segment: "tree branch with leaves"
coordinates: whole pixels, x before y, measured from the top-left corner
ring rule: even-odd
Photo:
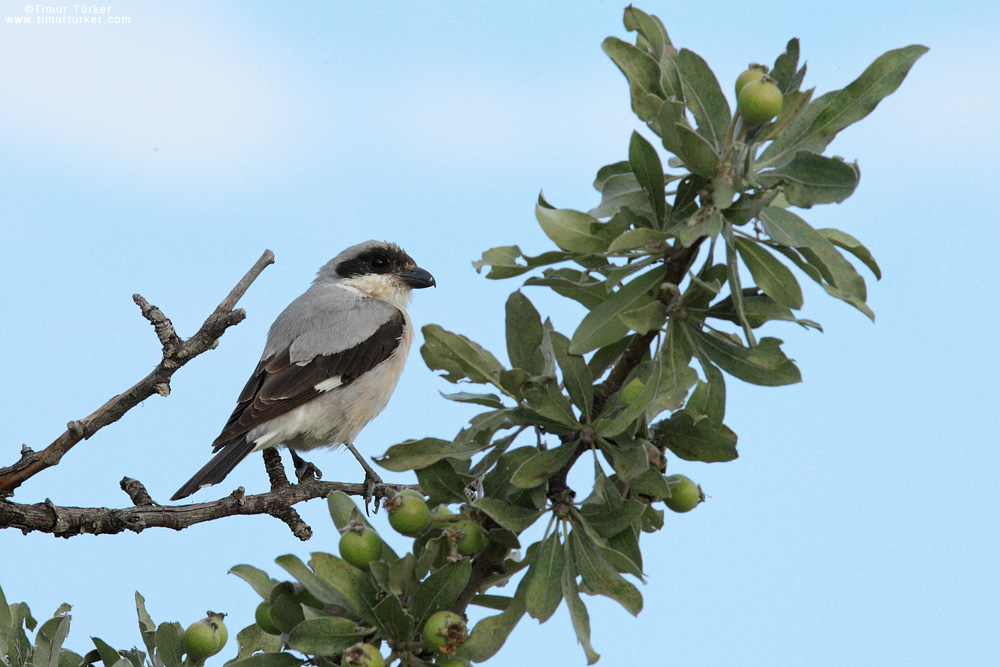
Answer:
[[[377,537],[377,529],[344,492],[327,495],[331,517],[342,534],[341,556],[315,552],[307,563],[290,554],[275,561],[291,578],[281,582],[253,565],[232,568],[262,596],[256,623],[239,632],[236,665],[251,667],[348,664],[457,665],[486,661],[499,651],[525,613],[544,623],[564,601],[589,665],[600,658],[590,642],[590,620],[581,593],[605,596],[637,615],[644,604],[636,583],[646,579],[641,540],[669,526],[665,509],[689,511],[705,497],[687,477],[666,474],[668,458],[715,463],[737,458],[737,434],[725,424],[727,376],[762,387],[799,383],[801,372],[769,330],[779,321],[819,330],[818,323],[797,316],[803,306],[802,275],[871,318],[865,282],[855,261],[879,278],[879,266],[862,243],[842,230],[814,228],[804,217],[813,206],[845,201],[861,178],[857,165],[824,153],[839,132],[863,118],[898,87],[926,47],[912,46],[886,52],[846,87],[819,95],[807,88],[797,40],[793,38],[771,67],[753,66],[741,77],[735,112],[708,64],[692,50],[675,47],[660,19],[629,6],[623,19],[635,42],[609,37],[602,48],[627,79],[632,109],[645,127],[629,140],[627,159],[599,168],[594,184],[601,201],[588,211],[557,207],[539,195],[534,217],[555,248],[531,257],[514,244],[487,250],[473,266],[492,280],[525,278],[505,303],[507,364],[468,337],[433,324],[423,327],[425,364],[464,388],[445,398],[482,409],[452,439],[420,438],[393,445],[376,461],[390,471],[415,473],[422,495],[389,501],[390,525],[413,539],[412,550],[401,556]],[[153,667],[181,667],[186,661],[178,625],[153,625],[142,606],[143,638]],[[545,287],[587,310],[572,334],[559,332],[525,294]],[[470,604],[498,612],[466,626]],[[408,506],[406,520],[392,515]]]

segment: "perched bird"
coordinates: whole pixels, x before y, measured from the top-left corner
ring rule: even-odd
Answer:
[[[366,481],[375,474],[351,445],[362,428],[385,408],[400,377],[415,333],[406,309],[413,289],[435,286],[432,274],[419,266],[396,244],[371,240],[345,249],[320,269],[312,285],[277,317],[271,326],[261,360],[238,399],[237,406],[213,445],[215,456],[172,496],[171,500],[183,499],[201,488],[219,483],[250,453],[282,444],[291,450],[299,479],[319,471],[297,455],[296,451],[346,444],[366,469]]]

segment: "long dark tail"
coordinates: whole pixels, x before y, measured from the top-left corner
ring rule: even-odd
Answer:
[[[189,480],[171,497],[171,501],[182,499],[192,494],[201,488],[219,483],[247,456],[254,450],[254,444],[247,441],[245,435],[238,440],[225,445],[210,461]]]

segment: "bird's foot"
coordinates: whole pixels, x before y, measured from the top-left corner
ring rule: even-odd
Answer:
[[[352,444],[348,443],[347,447],[359,462],[365,471],[365,479],[363,487],[363,497],[365,505],[366,513],[370,515],[369,506],[370,502],[374,499],[374,507],[376,512],[378,511],[383,495],[382,493],[375,495],[376,487],[384,484],[382,479],[357,451]]]
[[[294,466],[296,477],[299,483],[307,481],[322,479],[322,471],[314,464],[301,458],[294,450],[290,450]]]

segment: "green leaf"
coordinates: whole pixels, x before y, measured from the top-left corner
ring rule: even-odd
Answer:
[[[714,332],[697,329],[690,329],[694,335],[693,340],[710,360],[725,371],[738,378],[752,384],[764,386],[781,386],[801,382],[801,374],[792,361],[788,359],[780,349],[781,340],[769,337],[761,339],[755,348],[747,348],[727,337]]]
[[[627,311],[634,310],[652,301],[666,273],[666,266],[660,266],[641,275],[622,287],[606,301],[599,305],[586,315],[574,333],[568,351],[573,354],[582,354],[614,342],[628,333],[626,326],[620,322],[619,315]]]
[[[427,502],[432,507],[440,504],[459,503],[467,501],[464,489],[474,479],[459,474],[448,460],[444,460],[424,468],[417,470],[417,478],[421,488],[428,497]]]
[[[656,499],[660,499],[670,497],[671,493],[670,486],[664,475],[654,468],[650,467],[641,475],[629,483],[629,488],[632,492]]]
[[[350,604],[346,597],[333,586],[307,567],[298,556],[289,554],[276,558],[275,562],[300,582],[307,591],[325,605],[350,608]]]
[[[518,290],[509,296],[505,306],[506,318],[506,339],[508,354],[512,368],[521,368],[536,376],[542,372],[542,361],[539,350],[543,337],[543,329],[541,319],[538,312],[528,298]]]
[[[659,65],[650,55],[630,44],[615,37],[607,37],[602,44],[602,48],[623,73],[628,81],[630,90],[632,109],[640,119],[646,121],[653,120],[660,104],[655,104],[650,100],[661,100],[665,98],[660,83],[661,74]]]
[[[545,234],[561,249],[569,252],[580,253],[588,253],[601,251],[605,249],[607,245],[603,239],[595,233],[595,229],[602,224],[592,215],[571,209],[559,209],[547,208],[539,204],[535,209],[536,218]]]
[[[587,364],[581,355],[570,354],[568,350],[570,340],[559,332],[552,332],[550,336],[554,353],[561,372],[564,386],[573,403],[580,411],[584,421],[589,423],[593,394],[593,377]]]
[[[331,657],[342,653],[348,647],[364,639],[365,634],[358,632],[356,624],[348,619],[331,617],[324,617],[305,620],[293,629],[288,635],[287,644],[288,648],[310,655]]]
[[[13,617],[8,603],[3,592],[2,587],[0,587],[0,631],[13,627]],[[4,655],[4,646],[0,646],[0,656]]]
[[[316,575],[341,595],[347,604],[347,608],[353,610],[364,622],[375,623],[372,607],[376,604],[377,594],[364,572],[337,557],[327,553],[313,552],[308,565]],[[288,570],[309,588],[298,573]],[[318,597],[314,591],[309,591]]]
[[[558,530],[554,530],[544,542],[526,576],[529,580],[526,593],[526,608],[529,615],[543,623],[553,615],[562,600],[561,574],[565,566],[564,547],[559,539]]]
[[[444,377],[451,382],[457,382],[466,378],[475,383],[489,383],[503,390],[499,382],[499,376],[504,367],[492,354],[473,341],[464,336],[450,332],[435,324],[422,327],[425,342],[421,349],[421,353],[428,367],[432,370],[445,370]]]
[[[647,406],[656,394],[659,388],[662,374],[664,371],[663,364],[658,361],[646,361],[637,366],[626,380],[623,386],[626,386],[634,380],[639,379],[642,383],[642,388],[634,400],[612,419],[602,419],[597,422],[596,427],[597,433],[605,438],[614,438],[622,433],[637,419],[644,414]]]
[[[851,264],[840,253],[833,244],[796,214],[781,208],[769,206],[762,210],[761,215],[762,226],[772,241],[778,244],[811,252],[824,275],[833,287],[863,303],[866,298],[866,289],[864,281]]]
[[[496,654],[500,649],[525,612],[526,608],[525,598],[528,579],[524,576],[519,584],[512,600],[505,610],[499,614],[482,619],[475,625],[466,641],[455,655],[478,663],[484,662]]]
[[[682,225],[674,228],[679,231],[679,239],[684,247],[690,247],[701,238],[713,238],[719,235],[723,228],[723,218],[719,211],[712,209],[691,218]]]
[[[586,213],[597,218],[607,218],[617,214],[624,208],[643,212],[647,209],[652,212],[647,195],[643,190],[634,174],[630,171],[626,173],[613,175],[604,182],[601,191],[602,195],[600,204]]]
[[[769,297],[763,294],[749,295],[744,293],[741,300],[743,304],[745,317],[750,326],[755,329],[770,321],[776,320],[794,322],[806,328],[812,328],[822,331],[822,327],[818,323],[805,319],[799,319],[794,316],[791,310],[778,304]],[[705,316],[726,320],[737,324],[741,324],[735,312],[731,295],[718,302],[705,312]]]
[[[91,638],[100,656],[101,660],[105,667],[111,667],[117,663],[121,658],[117,650],[102,640],[96,637],[91,637]]]
[[[554,449],[540,451],[522,464],[516,471],[510,480],[513,485],[520,488],[533,488],[545,483],[549,477],[565,465],[574,455],[579,445],[576,440],[573,440]]]
[[[589,310],[604,302],[609,296],[603,282],[574,269],[563,269],[553,270],[545,270],[543,277],[532,277],[526,280],[524,284],[534,286],[547,286],[560,295],[574,300],[582,304]]]
[[[700,193],[710,181],[706,178],[694,174],[682,179],[678,184],[673,206],[670,216],[670,223],[675,226],[679,223],[684,223],[692,216],[696,214],[699,208],[698,199]]]
[[[420,584],[413,596],[410,607],[410,611],[416,622],[416,627],[422,628],[426,620],[434,613],[440,610],[449,608],[455,601],[461,593],[469,579],[471,572],[471,566],[469,560],[463,559],[448,564],[435,571]]]
[[[658,423],[653,430],[656,441],[665,445],[679,458],[690,461],[717,462],[731,461],[737,458],[737,435],[725,425],[715,423],[708,419],[694,420],[688,411],[677,411],[669,419]]]
[[[300,659],[289,653],[279,652],[265,652],[255,654],[241,660],[233,662],[227,664],[226,667],[296,667],[305,663],[307,660]]]
[[[145,601],[142,595],[136,590],[135,595],[136,606],[140,633],[143,641],[149,655],[154,655],[156,646],[155,640],[156,625],[148,613],[145,608]]]
[[[593,186],[598,192],[603,191],[605,184],[611,179],[616,176],[632,174],[631,166],[627,160],[624,160],[601,167],[596,174]]]
[[[255,622],[237,632],[236,637],[238,652],[232,663],[243,660],[260,651],[271,653],[280,651],[283,646],[280,637],[263,632]],[[140,665],[136,667],[144,667]]]
[[[374,458],[376,462],[383,468],[396,472],[425,468],[441,460],[450,458],[464,460],[469,459],[485,447],[477,443],[466,441],[458,442],[429,437],[418,440],[408,440],[398,444],[390,446],[382,456]]]
[[[630,32],[634,31],[638,33],[652,52],[659,58],[663,56],[671,45],[667,32],[660,19],[654,15],[649,15],[630,5],[625,9],[624,18],[625,28]]]
[[[913,45],[906,47],[888,51],[877,59],[854,81],[838,93],[815,121],[808,134],[824,138],[828,143],[841,130],[865,117],[872,112],[882,99],[895,91],[905,78],[913,64],[930,49],[921,45]]]
[[[750,324],[746,317],[743,300],[743,291],[741,285],[741,278],[739,270],[735,236],[732,225],[726,222],[723,228],[723,235],[725,240],[726,258],[726,269],[730,295],[738,323],[743,329],[749,347],[756,347],[757,344]]]
[[[533,383],[524,390],[524,397],[533,414],[544,419],[544,427],[555,433],[564,434],[580,428],[580,424],[573,412],[571,404],[567,397],[563,394],[554,378],[548,378],[544,381],[539,383]],[[525,409],[517,408],[510,413],[516,421]]]
[[[593,542],[581,536],[581,531],[574,528],[570,533],[568,541],[572,548],[571,552],[575,564],[580,573],[583,582],[590,591],[610,598],[618,602],[635,617],[641,610],[643,605],[642,597],[637,588],[621,576],[602,556]]]
[[[601,656],[595,652],[590,641],[590,624],[588,612],[580,597],[574,568],[566,567],[562,573],[562,590],[578,641],[582,646],[587,658],[588,665],[594,665]]]
[[[550,251],[533,257],[524,255],[517,245],[496,247],[484,252],[480,260],[472,262],[473,266],[479,273],[484,266],[491,267],[485,278],[496,280],[518,276],[537,267],[565,261],[571,258],[571,254],[559,251]]]
[[[637,181],[645,194],[659,222],[664,220],[666,210],[664,173],[659,157],[654,147],[641,135],[634,131],[631,138],[629,150],[629,163]]]
[[[413,633],[415,622],[412,616],[403,609],[399,597],[390,593],[373,608],[375,614],[380,626],[387,635],[399,642],[407,640]]]
[[[504,405],[500,397],[495,394],[487,394],[468,392],[460,392],[448,393],[440,392],[442,397],[455,402],[479,405],[495,409],[503,409]]]
[[[352,515],[358,511],[357,506],[351,498],[346,494],[340,491],[332,491],[327,498],[328,510],[335,525],[339,532],[343,532],[352,520]],[[258,591],[263,597],[267,598],[269,594]],[[250,567],[248,566],[237,566],[240,567]]]
[[[839,230],[830,228],[826,228],[816,230],[833,244],[848,251],[856,257],[869,268],[879,281],[881,278],[881,271],[876,261],[868,249],[859,241],[851,235]]]
[[[631,229],[615,239],[608,248],[609,253],[625,252],[634,249],[654,247],[660,249],[670,234],[646,228]]]
[[[789,92],[791,82],[796,70],[799,57],[799,40],[793,37],[787,44],[785,51],[777,57],[774,65],[769,73],[783,93]]]
[[[501,526],[516,533],[520,533],[534,523],[544,512],[531,510],[510,504],[497,498],[487,496],[475,500],[472,505],[481,510]]]
[[[696,119],[699,134],[705,138],[717,151],[723,148],[732,115],[728,103],[714,74],[705,61],[697,54],[687,49],[682,49],[675,60],[680,73],[686,104]]]
[[[762,171],[757,176],[758,182],[767,187],[781,186],[781,190],[789,204],[803,208],[809,208],[816,204],[839,203],[851,195],[857,186],[860,175],[856,164],[848,164],[843,159],[827,157],[810,151],[798,151],[790,162],[776,169]]]
[[[803,297],[800,285],[789,269],[755,241],[741,237],[736,237],[735,241],[737,250],[744,263],[748,268],[758,287],[779,304],[792,309],[800,309],[803,304]]]
[[[598,441],[601,450],[610,461],[619,479],[626,483],[635,477],[643,473],[649,466],[648,456],[645,449],[645,444],[643,440],[609,442],[601,437]]]
[[[796,122],[761,155],[761,160],[767,160],[797,148],[821,151],[830,143],[839,131],[862,119],[874,110],[880,101],[898,88],[917,59],[929,50],[926,46],[912,45],[902,48],[888,51],[878,58],[854,81],[843,89],[831,95],[823,95],[819,111],[807,126]]]
[[[602,538],[607,539],[625,530],[638,522],[645,510],[645,503],[630,499],[622,502],[617,508],[614,504],[584,503],[580,508],[580,516],[587,522],[588,526]],[[644,459],[647,458],[643,446],[633,448],[642,453]],[[649,469],[648,462],[642,473]]]
[[[32,658],[32,667],[59,667],[60,651],[70,629],[70,617],[66,615],[57,615],[44,623],[39,629],[35,639],[34,652]]]
[[[628,329],[640,334],[645,334],[651,331],[659,330],[666,322],[668,313],[667,306],[659,301],[654,301],[637,309],[624,312],[619,315],[620,320]]]
[[[693,173],[708,179],[715,177],[718,172],[719,154],[708,139],[685,124],[677,123],[675,128],[679,144],[676,154],[682,160],[685,167]],[[677,204],[675,199],[675,209]]]
[[[699,355],[699,359],[706,377],[706,381],[698,381],[685,408],[696,421],[704,417],[716,424],[721,424],[725,415],[726,391],[724,376],[720,370],[706,359]]]
[[[169,623],[163,622],[157,628],[155,637],[157,650],[156,655],[165,667],[180,667],[181,663],[181,657],[184,651],[182,644],[182,631],[181,626],[177,623]]]

